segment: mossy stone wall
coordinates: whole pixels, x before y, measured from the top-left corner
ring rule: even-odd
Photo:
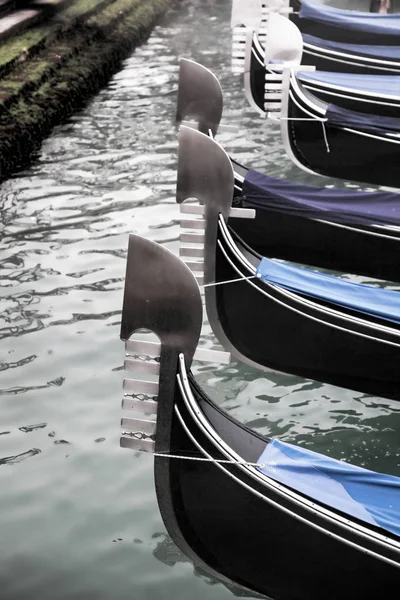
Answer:
[[[134,48],[146,40],[156,22],[175,0],[77,0],[53,19],[8,41],[2,47],[0,53],[0,181],[28,161],[45,136],[49,134],[52,127],[62,121],[102,87]]]

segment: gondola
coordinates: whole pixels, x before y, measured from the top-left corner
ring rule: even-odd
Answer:
[[[400,399],[400,292],[350,282],[337,277],[286,264],[260,256],[250,245],[245,244],[227,223],[231,208],[231,191],[234,184],[234,172],[229,160],[219,163],[217,171],[213,169],[220,147],[210,148],[212,140],[207,136],[187,128],[184,135],[195,148],[196,155],[202,159],[196,163],[188,160],[188,144],[184,145],[178,165],[178,198],[187,197],[187,191],[204,203],[201,207],[189,206],[182,215],[181,255],[187,257],[187,263],[206,286],[205,295],[209,322],[221,344],[241,359],[254,366],[286,372],[376,395]],[[191,218],[186,212],[196,213]],[[192,243],[188,249],[185,242]],[[232,285],[222,285],[229,281]]]
[[[318,37],[327,40],[355,44],[395,46],[400,45],[400,14],[377,14],[364,11],[357,11],[342,9],[327,5],[315,0],[261,0],[266,10],[281,11],[289,16],[290,20],[298,26],[302,33]]]
[[[177,257],[156,243],[130,235],[120,338],[126,341],[126,367],[132,377],[124,381],[124,407],[130,415],[122,419],[121,447],[154,452],[154,479],[159,509],[168,533],[179,548],[197,566],[223,582],[279,600],[355,600],[377,600],[384,589],[385,599],[397,598],[400,578],[400,481],[397,477],[374,472],[259,434],[238,422],[206,396],[190,371],[202,324],[202,308],[199,288],[190,272]],[[154,332],[160,342],[138,342],[132,335],[143,328]],[[143,381],[142,366],[155,375],[153,382]],[[153,399],[143,398],[143,390],[151,391]],[[146,361],[135,360],[137,355],[147,357]],[[156,416],[143,419],[143,413]]]
[[[317,174],[398,188],[400,187],[400,173],[398,166],[400,155],[400,118],[377,116],[373,114],[346,109],[335,104],[328,104],[313,96],[292,73],[285,72],[282,78],[282,100],[278,109],[278,102],[272,110],[276,112],[276,118],[280,120],[282,141],[288,155],[294,163],[309,172]]]
[[[177,193],[178,203],[192,197],[203,201],[203,194],[209,200],[221,194],[230,199],[233,209],[230,213],[228,224],[239,237],[259,254],[341,271],[359,274],[392,281],[400,281],[400,195],[388,192],[363,192],[344,189],[340,190],[292,183],[266,175],[244,167],[228,156],[215,140],[204,141],[198,131],[182,127],[179,136],[179,163]],[[192,61],[181,58],[178,93],[178,121],[194,117],[203,133],[217,133],[222,113],[223,100],[221,86],[211,71]],[[202,163],[203,156],[198,152],[197,144],[208,145],[207,152],[213,156],[210,172]],[[230,172],[231,164],[234,171],[234,182],[229,175],[227,184],[223,185],[220,173]],[[211,182],[205,191],[201,183],[206,179]]]
[[[275,64],[273,74],[269,76],[268,85],[271,93],[266,92],[265,110],[267,115],[280,121],[282,141],[287,154],[295,164],[307,172],[334,177],[353,180],[396,188],[400,187],[400,172],[397,165],[400,157],[400,117],[388,117],[348,109],[333,103],[328,104],[310,93],[296,76],[295,71],[287,69],[286,65],[282,65],[282,75],[278,75],[279,64]]]
[[[296,75],[297,67],[289,70],[287,66],[291,61],[296,64],[297,56],[290,51],[288,60],[285,59],[285,38],[282,44],[281,64],[275,62],[272,74],[265,76],[269,79],[265,87],[265,99],[264,107],[266,114],[280,120],[282,139],[286,152],[296,165],[311,173],[353,180],[396,188],[400,187],[400,172],[397,167],[400,156],[400,117],[383,116],[346,108],[335,103],[327,103],[310,93]]]
[[[317,36],[321,38],[333,41],[375,45],[396,46],[400,45],[400,14],[373,14],[362,11],[349,11],[330,6],[314,0],[289,0],[290,6],[294,11],[289,14],[290,19],[298,26],[303,33]],[[268,6],[268,0],[265,1]]]
[[[319,71],[331,71],[345,73],[400,75],[400,50],[399,45],[374,45],[373,39],[369,40],[364,44],[355,43],[353,35],[348,42],[340,42],[322,38],[315,35],[310,35],[302,31],[303,47],[303,64],[315,66]],[[263,46],[266,40],[266,29],[270,16],[276,11],[281,14],[289,10],[286,5],[283,9],[280,4],[270,2],[264,14],[261,0],[254,0],[250,3],[245,0],[234,0],[232,7],[232,18],[231,22],[233,30],[232,47],[232,68],[235,73],[242,73],[245,65],[245,48],[247,36],[253,37],[253,33],[257,33],[257,45]],[[301,31],[301,23],[295,22]]]
[[[267,24],[265,43],[262,47],[256,34],[247,37],[246,48],[244,84],[246,96],[256,111],[263,115],[271,104],[271,94],[280,89],[280,73],[274,74],[275,61],[286,56],[286,61],[280,63],[281,68],[286,65],[293,70],[292,75],[314,96],[328,103],[332,103],[345,108],[376,115],[400,117],[400,75],[337,73],[326,71],[312,71],[309,66],[302,63],[303,45],[301,34],[295,25],[280,14],[271,14]]]

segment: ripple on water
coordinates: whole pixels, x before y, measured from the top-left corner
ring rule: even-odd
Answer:
[[[34,164],[0,186],[0,266],[3,274],[0,295],[0,531],[0,580],[2,600],[128,599],[186,597],[223,599],[232,593],[189,564],[169,540],[159,515],[154,492],[151,457],[118,449],[123,349],[118,337],[128,233],[135,232],[162,243],[177,254],[179,212],[174,201],[177,153],[177,132],[174,122],[179,55],[201,61],[219,76],[224,90],[224,122],[240,125],[237,133],[222,133],[219,140],[238,161],[296,181],[310,181],[309,176],[293,167],[284,155],[275,123],[261,127],[243,98],[240,81],[229,74],[230,54],[229,1],[184,0],[141,48],[130,57],[105,89],[84,109],[59,128],[45,142]],[[395,472],[399,464],[398,448],[399,408],[393,403],[289,376],[261,375],[258,371],[234,361],[230,366],[195,364],[195,372],[200,382],[225,409],[260,431],[371,467]],[[200,343],[210,348],[216,343],[207,324]]]

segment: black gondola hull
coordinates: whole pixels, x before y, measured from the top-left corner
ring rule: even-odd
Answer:
[[[298,14],[301,8],[301,0],[290,0],[290,5],[293,9],[293,13],[289,15],[291,21],[299,28],[301,32],[307,34],[327,40],[348,43],[364,45],[382,45],[387,46],[392,45],[397,47],[400,43],[400,34],[377,33],[360,29],[343,27],[343,25],[335,25],[331,23],[324,23],[299,16]]]
[[[287,132],[293,154],[302,165],[318,174],[345,179],[355,180],[378,185],[383,185],[396,188],[400,187],[400,171],[398,167],[400,158],[400,140],[394,138],[390,139],[380,134],[366,133],[332,125],[315,120],[311,120],[309,111],[302,108],[302,99],[296,95],[296,91],[291,85],[291,91],[297,102],[293,102],[293,97],[289,97]]]
[[[257,281],[253,283],[242,279],[231,286],[216,285],[215,300],[219,322],[230,345],[243,356],[257,365],[379,396],[400,399],[400,349],[399,338],[395,335],[385,335],[370,328],[329,314],[323,310],[308,306],[290,298],[277,288]],[[216,270],[215,278],[217,282],[229,281],[239,277],[236,268],[243,273],[243,269],[220,235],[216,253]]]
[[[123,408],[130,411],[122,420],[121,447],[155,452],[155,485],[160,512],[170,536],[183,552],[199,567],[228,584],[235,583],[250,592],[266,595],[277,600],[355,600],[377,600],[383,588],[387,599],[397,599],[400,573],[400,539],[392,518],[374,519],[374,507],[357,495],[348,494],[358,506],[350,506],[343,494],[321,495],[322,487],[311,475],[311,488],[304,488],[293,478],[284,483],[274,469],[280,463],[274,452],[277,443],[240,423],[209,399],[189,371],[201,331],[202,305],[199,288],[188,268],[172,253],[152,242],[132,235],[129,240],[124,298],[121,325],[121,338],[126,341],[126,360],[124,366],[134,377],[125,379]],[[160,342],[132,338],[133,334],[144,329],[152,331]],[[392,484],[388,479],[371,473],[377,483],[369,490]],[[156,420],[137,418],[135,414],[156,415]],[[154,380],[143,380],[143,373],[153,373]],[[394,513],[385,507],[386,518]],[[363,481],[366,474],[356,468]],[[150,362],[140,360],[143,352]],[[259,472],[258,465],[270,475]],[[231,243],[224,230],[226,244]]]
[[[315,220],[274,211],[257,209],[255,218],[251,220],[234,218],[229,218],[229,225],[240,238],[262,256],[272,257],[339,271],[359,274],[391,281],[400,281],[400,235],[385,235],[376,231],[353,227]]]
[[[332,103],[347,109],[365,113],[385,116],[396,117],[400,117],[400,90],[399,97],[385,97],[380,94],[381,90],[377,89],[375,94],[368,94],[362,91],[352,91],[343,87],[338,89],[319,83],[313,82],[303,83],[305,88],[309,89],[312,94],[326,103]],[[266,70],[262,58],[261,61],[254,44],[251,55],[250,70],[250,89],[254,102],[262,112],[264,109],[264,102],[268,99],[268,95],[265,95],[265,78]],[[336,63],[336,69],[329,69],[322,61],[321,66],[311,58],[303,63],[315,66],[317,70],[323,70],[327,71],[334,70],[338,72],[355,72],[350,66],[347,70],[342,68],[341,63]],[[365,69],[359,73],[368,73]],[[398,73],[400,74],[400,64]]]
[[[363,74],[400,75],[400,63],[390,60],[390,56],[385,60],[376,60],[366,56],[358,55],[350,55],[346,56],[335,54],[326,50],[320,49],[316,49],[304,43],[302,64],[315,66],[316,70],[325,71],[351,73]]]
[[[205,564],[225,578],[258,593],[282,600],[320,600],[322,596],[327,600],[353,600],[357,598],[376,600],[384,583],[386,598],[395,598],[398,590],[399,574],[398,569],[334,538],[338,531],[310,512],[304,521],[305,513],[291,502],[286,501],[249,477],[237,465],[220,465],[204,462],[173,460],[156,457],[155,473],[158,498],[162,497],[161,512],[170,535],[176,542],[183,539],[192,550],[191,560]],[[194,422],[183,405],[182,398],[177,398],[175,403],[190,434],[186,432],[176,415],[173,422],[170,452],[180,455],[206,458],[209,454],[218,459],[225,458]]]

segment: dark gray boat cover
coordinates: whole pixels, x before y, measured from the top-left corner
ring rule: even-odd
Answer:
[[[302,0],[299,17],[318,22],[334,27],[366,32],[385,36],[400,36],[400,14],[379,14],[362,11],[354,11],[338,8],[310,0]]]
[[[400,225],[400,193],[386,192],[382,191],[372,192],[328,188],[294,183],[265,175],[253,170],[249,170],[243,184],[243,207],[264,210],[271,210],[305,218],[325,220],[348,225]]]
[[[400,46],[390,46],[353,44],[322,39],[308,34],[302,34],[302,35],[305,46],[309,45],[323,49],[341,53],[354,55],[360,58],[365,57],[396,62],[400,61]]]
[[[325,116],[329,124],[341,127],[345,127],[359,130],[364,132],[373,133],[380,135],[385,135],[389,133],[399,134],[400,130],[400,118],[394,117],[387,117],[365,113],[356,112],[333,104],[329,104]]]
[[[336,89],[349,91],[364,92],[373,98],[378,99],[383,96],[391,96],[391,101],[399,102],[400,96],[400,75],[359,74],[349,73],[341,73],[319,70],[312,72],[298,72],[296,76],[303,84],[314,84],[325,87],[325,89]]]

